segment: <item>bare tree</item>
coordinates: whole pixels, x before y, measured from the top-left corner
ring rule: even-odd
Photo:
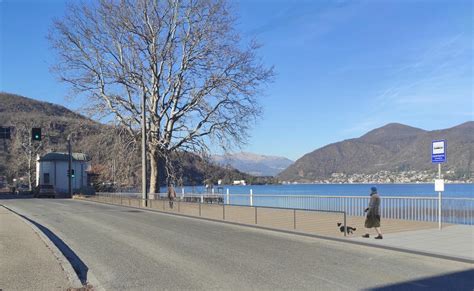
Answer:
[[[252,41],[245,45],[234,28],[235,20],[226,0],[102,0],[94,4],[71,5],[64,19],[56,21],[50,36],[51,43],[58,53],[60,60],[55,68],[62,80],[70,84],[77,95],[90,97],[89,104],[99,116],[113,114],[138,142],[139,138],[141,98],[146,98],[148,155],[151,167],[150,193],[159,190],[158,165],[163,162],[169,171],[171,153],[176,151],[207,152],[210,144],[226,149],[245,142],[249,128],[262,112],[257,100],[262,86],[272,79],[273,68],[266,68],[256,56],[258,45]]]
[[[35,174],[36,172],[36,163],[35,163],[37,155],[42,151],[43,147],[43,141],[36,142],[32,141],[31,132],[32,128],[35,126],[34,122],[24,120],[16,122],[15,127],[14,136],[14,140],[16,147],[16,152],[20,155],[17,155],[17,159],[16,163],[19,168],[18,170],[18,174],[22,175],[26,174],[28,181],[28,186],[30,191],[31,191],[36,180]]]

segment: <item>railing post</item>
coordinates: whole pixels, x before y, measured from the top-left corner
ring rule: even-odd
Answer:
[[[296,231],[296,209],[293,209],[294,224],[294,228]]]
[[[180,200],[184,200],[185,191],[183,186],[182,188],[182,192],[181,195],[182,199]]]
[[[347,231],[346,216],[346,212],[344,212],[344,236],[347,236]]]
[[[249,198],[250,206],[253,206],[253,191],[254,190],[250,189],[250,194]]]
[[[257,217],[257,207],[255,207],[255,224],[258,224]]]
[[[226,204],[230,204],[230,195],[228,187],[226,190]]]
[[[203,196],[201,193],[200,199],[200,203],[203,203],[204,201]]]
[[[225,204],[221,205],[223,206],[223,220],[225,220]]]
[[[201,217],[202,210],[200,209],[202,208],[201,205],[203,204],[199,203],[199,216]]]

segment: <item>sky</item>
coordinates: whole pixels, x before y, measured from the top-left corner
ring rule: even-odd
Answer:
[[[331,143],[358,137],[373,129],[395,122],[429,130],[448,128],[474,119],[473,90],[473,43],[474,13],[472,1],[405,0],[367,1],[240,0],[230,2],[238,18],[237,29],[245,42],[255,39],[263,45],[258,54],[266,66],[274,66],[276,76],[273,82],[264,87],[263,95],[258,97],[265,112],[250,132],[251,136],[241,150],[261,154],[282,156],[295,160],[307,153]],[[0,90],[62,105],[74,110],[80,110],[81,100],[70,99],[67,85],[59,82],[49,69],[56,61],[46,37],[54,18],[60,18],[65,14],[66,2],[57,0],[0,0]]]

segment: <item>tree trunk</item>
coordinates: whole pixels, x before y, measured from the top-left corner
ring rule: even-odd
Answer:
[[[155,149],[150,149],[149,153],[150,167],[150,194],[159,193],[160,189],[159,165],[159,158],[158,151]]]

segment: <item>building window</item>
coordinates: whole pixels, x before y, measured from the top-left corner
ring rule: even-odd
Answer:
[[[49,173],[44,173],[43,178],[43,183],[45,184],[49,184],[50,182],[50,177]]]

